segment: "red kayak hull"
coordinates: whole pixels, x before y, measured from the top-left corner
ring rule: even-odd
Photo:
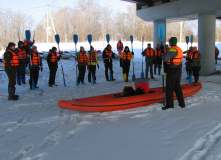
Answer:
[[[103,95],[97,96],[78,99],[68,100],[62,100],[57,103],[60,107],[72,110],[82,111],[87,112],[101,112],[114,111],[127,109],[139,107],[148,105],[150,104],[163,102],[163,91],[162,87],[158,87],[160,88],[150,88],[150,89],[149,93],[141,95],[138,95],[118,98],[114,95],[118,94],[123,95],[123,93],[118,93]],[[202,86],[203,85],[199,82],[197,83],[187,84],[181,86],[183,91],[184,98],[191,96],[195,94],[201,90]],[[177,99],[175,93],[174,94],[174,99]]]

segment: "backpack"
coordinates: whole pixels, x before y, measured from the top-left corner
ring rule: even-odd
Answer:
[[[130,86],[126,86],[123,88],[123,92],[124,96],[132,96],[136,94],[134,89]]]

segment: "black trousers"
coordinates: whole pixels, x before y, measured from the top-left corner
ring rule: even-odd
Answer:
[[[153,76],[153,63],[151,62],[146,61],[146,78],[148,78],[148,73],[150,67],[150,69],[151,79]]]
[[[109,61],[105,62],[105,73],[106,79],[109,79],[108,72],[108,68],[113,76],[112,62],[113,61],[107,62]]]
[[[192,67],[193,74],[194,76],[195,82],[198,82],[199,78],[199,72],[201,68],[201,66],[196,66],[198,67]]]
[[[174,107],[174,100],[173,98],[174,90],[177,97],[179,104],[179,106],[184,106],[185,104],[184,100],[183,95],[182,89],[180,84],[181,76],[181,72],[182,72],[181,68],[167,68],[166,86],[166,105],[169,107]]]
[[[78,78],[78,83],[83,82],[84,82],[84,79],[86,70],[86,66],[78,66],[79,73]]]
[[[89,65],[88,79],[88,82],[91,82],[91,77],[95,79],[93,79],[95,83],[96,79],[96,74],[95,76],[96,72],[96,65]]]
[[[29,83],[31,88],[32,86],[32,77],[34,81],[34,83],[35,87],[36,86],[38,81],[39,75],[39,68],[32,68],[30,71],[30,78]]]
[[[5,71],[8,77],[9,83],[8,84],[8,88],[15,88],[16,82],[16,73],[18,69],[18,67],[13,67],[10,69],[9,70],[6,66],[5,69]]]
[[[55,67],[49,67],[50,71],[49,81],[48,84],[51,85],[55,84],[55,80],[57,69],[56,65]]]
[[[158,74],[160,74],[160,70],[162,65],[162,60],[160,60],[156,59],[154,63],[154,74],[156,74],[156,70],[158,67]]]
[[[127,81],[128,79],[130,67],[130,61],[123,61],[123,74],[126,74],[127,76]]]

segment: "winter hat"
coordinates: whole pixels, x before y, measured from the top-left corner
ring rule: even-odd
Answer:
[[[126,50],[127,48],[129,52],[130,51],[128,46],[125,46],[124,53]]]
[[[149,43],[148,42],[147,46],[151,45],[150,46],[152,45]]]
[[[92,46],[91,45],[90,50],[94,50],[94,47]]]
[[[52,47],[52,51],[54,50],[58,50],[57,49],[56,47]]]
[[[23,44],[25,44],[21,41],[18,42],[18,47]]]
[[[119,41],[121,41],[121,38],[119,38]]]
[[[177,38],[175,37],[171,37],[169,41],[171,46],[176,46],[177,44]]]
[[[7,48],[9,48],[16,45],[14,44],[16,43],[11,42],[9,43]]]
[[[32,46],[31,49],[33,50],[38,48],[36,46]]]

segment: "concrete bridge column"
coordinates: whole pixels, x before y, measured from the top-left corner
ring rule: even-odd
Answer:
[[[157,46],[157,44],[161,44],[161,41],[158,35],[158,24],[162,23],[165,24],[165,28],[166,26],[166,20],[161,20],[163,21],[154,21],[154,29],[153,38],[154,38],[153,42],[153,46],[151,46],[155,49]],[[166,33],[163,41],[163,45],[165,46],[166,42]]]
[[[207,15],[202,14],[198,16],[198,49],[200,52],[202,56],[201,67],[201,71],[199,72],[203,75],[209,74],[214,72],[215,70],[215,34],[216,16],[212,14],[205,14]]]

